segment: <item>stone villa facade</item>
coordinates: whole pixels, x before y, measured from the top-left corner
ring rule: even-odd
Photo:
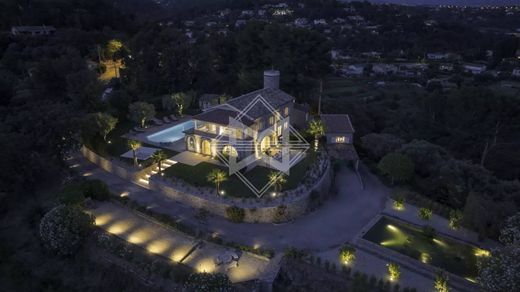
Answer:
[[[276,157],[279,144],[284,139],[283,130],[289,128],[290,118],[294,108],[295,98],[280,89],[279,84],[280,72],[273,70],[264,71],[264,88],[230,99],[222,104],[216,105],[193,117],[195,125],[193,129],[185,131],[186,150],[201,154],[216,157],[218,151],[224,155],[237,158],[237,160],[250,156],[254,153],[258,159],[263,152]]]

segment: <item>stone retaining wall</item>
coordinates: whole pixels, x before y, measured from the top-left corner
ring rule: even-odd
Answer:
[[[309,209],[312,202],[311,194],[314,190],[319,196],[328,196],[334,176],[330,162],[327,160],[324,164],[322,174],[312,186],[300,185],[297,189],[291,190],[275,198],[238,198],[224,197],[215,195],[213,189],[208,189],[208,192],[201,193],[196,191],[182,191],[169,180],[157,175],[150,176],[148,188],[156,191],[171,199],[194,208],[204,209],[215,215],[226,217],[226,208],[234,206],[244,209],[245,213],[244,221],[254,223],[265,223],[289,221],[306,213]],[[109,160],[82,146],[81,152],[86,159],[102,168],[104,170],[134,183],[139,183],[139,179],[143,177],[147,170],[155,165],[150,166],[144,169],[134,170],[129,166],[122,166],[117,161]],[[280,212],[283,208],[284,212]]]
[[[311,200],[310,195],[314,190],[321,196],[325,196],[329,193],[333,178],[332,168],[328,162],[325,171],[312,188],[307,189],[302,187],[290,195],[285,195],[272,199],[268,199],[265,197],[258,199],[245,199],[218,196],[213,193],[189,193],[178,190],[169,180],[158,176],[151,176],[149,183],[150,189],[160,192],[169,198],[189,206],[196,208],[204,209],[213,214],[220,216],[226,217],[226,208],[234,206],[244,209],[245,213],[244,221],[254,223],[266,223],[288,221],[298,217],[306,213],[310,206]],[[286,206],[283,214],[279,215],[280,211],[283,207],[279,206]]]
[[[119,162],[107,159],[97,154],[84,146],[80,150],[83,156],[88,160],[93,163],[97,165],[104,170],[113,174],[121,178],[137,183],[139,179],[143,178],[147,171],[155,166],[155,164],[142,169],[136,169],[129,166],[123,165]]]

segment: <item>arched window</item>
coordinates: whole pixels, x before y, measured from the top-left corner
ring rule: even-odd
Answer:
[[[224,155],[236,157],[238,156],[238,152],[237,151],[234,147],[230,145],[227,145],[223,147],[222,152]]]
[[[190,151],[196,151],[195,142],[195,141],[194,137],[189,136],[187,139],[188,149]]]

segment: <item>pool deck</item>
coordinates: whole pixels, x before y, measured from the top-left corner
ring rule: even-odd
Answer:
[[[153,145],[158,147],[175,151],[180,152],[185,151],[184,142],[182,139],[167,145],[151,141],[147,138],[149,136],[172,127],[183,123],[187,121],[191,120],[192,116],[188,115],[184,115],[180,120],[169,123],[165,123],[162,125],[154,125],[147,128],[142,132],[132,133],[128,133],[122,136],[124,138],[136,140],[146,144]]]

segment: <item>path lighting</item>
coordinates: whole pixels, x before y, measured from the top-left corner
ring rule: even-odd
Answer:
[[[277,193],[276,192],[272,192],[271,194],[271,198],[272,196],[273,198],[277,196]]]
[[[110,139],[108,142],[108,144],[111,144],[112,143]]]
[[[225,195],[225,191],[224,190],[220,190],[219,194],[220,192],[220,195],[224,196],[222,195]]]

